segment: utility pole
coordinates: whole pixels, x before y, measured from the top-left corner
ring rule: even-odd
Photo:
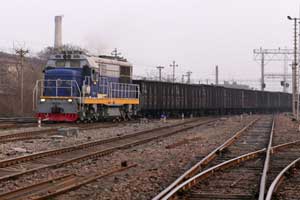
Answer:
[[[265,57],[265,53],[262,51],[260,52],[262,52],[261,57],[261,91],[264,91],[264,89],[266,86],[264,78],[264,73],[265,61],[264,63]],[[262,50],[262,48],[260,49]]]
[[[122,54],[116,50],[118,49],[116,47],[111,53],[111,55],[115,57],[116,58],[120,56]]]
[[[21,108],[20,111],[22,116],[24,112],[24,61],[25,55],[29,53],[29,50],[26,50],[22,48],[15,50],[16,54],[20,57],[20,64],[21,76],[21,80],[20,85],[21,83],[20,90],[20,98],[21,102],[20,104]]]
[[[254,56],[254,60],[256,61],[260,61],[261,67],[261,89],[263,92],[266,86],[265,81],[266,76],[265,71],[266,60],[267,61],[282,61],[287,62],[288,60],[292,60],[293,51],[290,49],[279,49],[281,48],[275,49],[265,49],[261,48],[259,49],[255,49],[253,50]],[[285,62],[284,65],[286,65]]]
[[[175,81],[175,68],[178,67],[178,63],[177,65],[175,61],[173,61],[171,65],[170,63],[170,67],[174,68],[173,69],[173,78],[172,79],[174,83]]]
[[[215,84],[218,85],[219,81],[219,72],[218,65],[216,65],[215,71],[216,69],[215,74],[216,77],[215,78]]]
[[[287,74],[287,68],[286,70],[285,68],[284,73],[280,74],[282,73],[267,73],[265,74],[265,78],[272,79],[278,79],[280,80],[281,78],[280,84],[283,88],[283,92],[285,93],[288,92],[287,89],[289,86],[290,79],[292,79],[292,75],[291,74]]]
[[[268,50],[262,49],[262,47],[259,48],[261,49],[254,49],[253,52],[255,56],[259,55],[260,55],[261,67],[261,91],[264,91],[265,86],[266,86],[264,78],[265,78],[264,72],[265,64],[265,54],[268,53]],[[255,57],[254,60],[258,59]]]
[[[189,71],[185,73],[188,73],[186,74],[187,78],[187,83],[190,84],[191,83],[191,79],[190,78],[192,73],[193,72]]]
[[[289,16],[288,15],[288,20],[293,20],[294,22],[294,28],[293,26],[294,36],[293,42],[294,48],[294,57],[292,65],[292,84],[293,102],[292,108],[293,110],[293,115],[297,120],[299,119],[298,112],[299,105],[298,88],[297,71],[297,64],[298,66],[297,59],[297,22],[300,18],[293,18]]]
[[[164,67],[162,66],[158,66],[156,67],[159,71],[159,81],[162,81],[162,73],[161,72],[163,68],[164,70]]]
[[[184,83],[184,77],[187,75],[183,74],[182,73],[182,77],[181,82]]]
[[[283,78],[283,82],[282,84],[283,88],[283,92],[285,93],[287,92],[288,82],[287,84],[287,79],[288,67],[287,69],[288,63],[288,59],[287,55],[284,55],[284,63]]]

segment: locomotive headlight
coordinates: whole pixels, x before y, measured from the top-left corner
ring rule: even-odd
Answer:
[[[74,101],[72,99],[68,99],[68,102],[72,103],[70,102]]]
[[[45,102],[47,100],[43,98],[39,100],[41,101],[39,102]]]

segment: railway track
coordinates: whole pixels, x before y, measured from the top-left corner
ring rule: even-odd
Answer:
[[[24,123],[20,124],[9,122],[1,122],[0,125],[0,129],[10,129],[25,128],[31,127],[35,127],[38,125],[33,125],[33,123]]]
[[[35,118],[27,117],[14,117],[9,118],[0,118],[0,129],[11,129],[20,128],[31,127],[35,126],[32,124],[37,123],[37,122]]]
[[[259,196],[259,183],[264,181],[261,175],[263,171],[268,171],[265,166],[264,159],[266,152],[270,152],[270,150],[266,151],[266,147],[270,146],[270,138],[272,138],[273,117],[269,117],[260,119],[246,128],[246,127],[238,132],[231,138],[203,159],[180,177],[176,180],[168,187],[155,197],[153,200],[166,199],[174,199],[178,198],[187,199],[257,199]],[[240,167],[232,168],[230,167],[238,165]],[[242,164],[245,160],[250,160]]]
[[[25,174],[34,172],[38,170],[53,167],[59,167],[64,165],[82,160],[99,157],[109,154],[117,150],[131,147],[137,145],[145,143],[160,138],[169,136],[175,134],[206,124],[217,121],[219,119],[204,120],[197,120],[187,121],[183,123],[179,124],[166,126],[139,132],[134,133],[124,136],[90,142],[79,145],[63,148],[47,151],[36,153],[29,155],[6,160],[0,161],[0,180],[4,180],[10,178],[19,176]]]
[[[270,186],[266,198],[266,200],[277,199],[277,200],[284,199],[298,199],[300,195],[300,169],[299,171],[300,165],[300,157],[298,157],[298,158],[286,165],[283,170],[280,171]]]
[[[268,177],[267,186],[269,188],[268,193],[268,197],[265,198],[270,200],[272,196],[274,200],[275,199],[294,199],[299,197],[300,193],[299,180],[300,182],[299,175],[300,145],[293,145],[288,148],[286,148],[273,154],[270,160],[270,169],[268,173]],[[287,131],[280,134],[275,132],[274,137],[274,144],[277,145],[283,141],[289,141],[293,140],[298,141],[296,140],[300,138],[298,133],[294,131]]]
[[[0,143],[5,143],[10,142],[27,140],[36,139],[40,139],[46,136],[57,134],[60,128],[46,128],[48,129],[29,131],[20,132],[9,134],[4,134],[0,135]],[[65,126],[67,127],[71,127],[78,128],[79,131],[96,129],[103,128],[109,128],[121,125],[125,125],[125,121],[124,123],[120,123],[116,125],[115,123],[111,123],[89,124],[84,124],[77,126]],[[63,128],[65,127],[60,127]]]
[[[135,164],[123,167],[116,167],[105,173],[102,172],[85,175],[68,174],[53,178],[49,178],[48,180],[41,182],[36,183],[25,187],[1,194],[0,195],[0,199],[5,200],[25,200],[23,199],[37,200],[48,199],[55,196],[77,188],[83,185],[85,185],[91,182],[122,171],[138,166]]]
[[[36,118],[32,117],[0,117],[0,123],[6,122],[21,123],[27,123],[36,122]]]

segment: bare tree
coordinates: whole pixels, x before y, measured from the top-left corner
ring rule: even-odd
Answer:
[[[39,59],[46,60],[48,59],[50,55],[64,51],[81,51],[85,53],[88,53],[88,50],[84,49],[79,46],[71,44],[66,44],[64,45],[58,49],[53,48],[55,47],[50,46],[46,47],[37,54]]]

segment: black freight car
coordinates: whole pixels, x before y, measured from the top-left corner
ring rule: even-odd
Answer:
[[[267,92],[250,90],[226,88],[221,86],[196,84],[188,84],[164,82],[144,80],[134,80],[133,82],[140,85],[140,101],[139,110],[141,114],[148,116],[158,116],[162,114],[165,114],[173,116],[180,116],[181,114],[198,116],[196,115],[223,114],[237,114],[246,112],[251,113],[282,111],[290,111],[291,107],[291,94],[276,92]]]

